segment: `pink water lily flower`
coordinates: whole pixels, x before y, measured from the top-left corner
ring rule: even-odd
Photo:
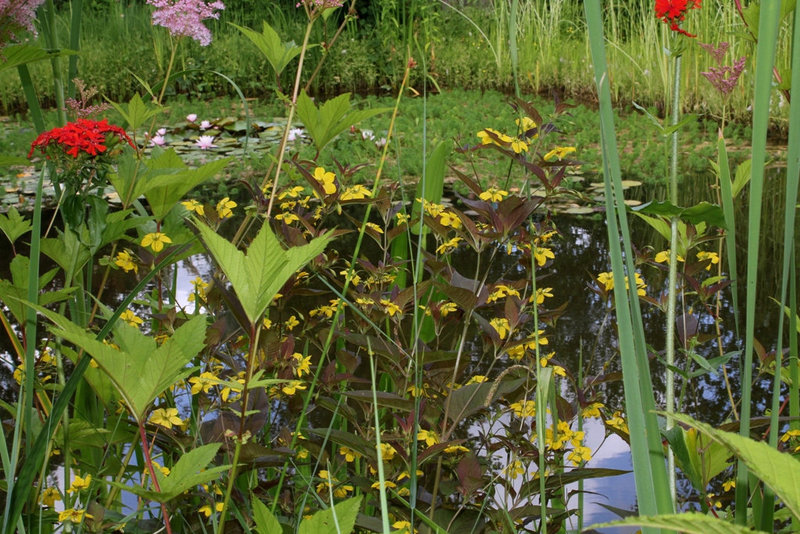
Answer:
[[[186,116],[186,118],[187,122],[191,123],[195,122],[197,118],[197,114],[193,113],[192,113]]]
[[[166,135],[167,131],[166,128],[161,128],[156,131],[157,135],[162,136]]]
[[[195,145],[202,150],[206,150],[211,148],[215,148],[218,146],[212,143],[216,137],[208,135],[202,135],[196,140]]]
[[[200,124],[200,128],[201,130],[205,130],[211,128],[211,122],[207,120],[203,120]]]
[[[166,140],[162,134],[158,134],[156,135],[150,139],[150,146],[162,146],[166,144]]]

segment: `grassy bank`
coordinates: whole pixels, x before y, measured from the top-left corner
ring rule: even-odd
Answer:
[[[430,0],[395,2],[385,0],[356,6],[361,17],[349,22],[331,48],[315,47],[309,51],[309,63],[314,66],[324,53],[328,57],[312,89],[318,94],[332,95],[347,91],[365,94],[385,94],[398,85],[407,48],[425,67],[412,71],[410,85],[420,91],[426,81],[429,87],[508,91],[513,89],[507,2],[437,2]],[[287,2],[249,3],[233,2],[212,27],[215,42],[204,48],[193,42],[183,42],[178,54],[178,71],[167,94],[204,98],[235,95],[232,85],[215,73],[228,75],[249,97],[268,98],[296,76],[291,65],[277,81],[267,75],[268,66],[262,55],[229,22],[260,29],[262,18],[272,24],[284,40],[302,41],[303,13]],[[80,66],[81,77],[111,99],[124,100],[141,88],[136,76],[152,84],[164,76],[169,46],[167,33],[150,25],[150,8],[120,1],[98,10],[89,2],[83,21]],[[563,97],[590,101],[594,100],[585,28],[581,15],[581,2],[564,0],[548,2],[520,1],[516,38],[519,52],[519,82],[524,93],[549,95],[553,91]],[[668,96],[669,63],[663,52],[670,39],[668,28],[654,17],[651,2],[609,2],[606,19],[613,97],[622,108],[634,102],[662,111]],[[701,37],[688,43],[684,53],[681,95],[684,109],[717,118],[724,113],[741,120],[748,119],[752,82],[752,65],[748,62],[740,84],[745,90],[735,92],[726,104],[700,74],[715,63],[696,43],[731,43],[725,62],[752,55],[751,33],[730,2],[709,1],[687,21],[687,28]],[[0,73],[0,113],[9,114],[26,109],[15,69]],[[46,104],[52,103],[49,66],[43,62],[32,67],[32,76]],[[315,27],[310,42],[330,42],[340,22],[335,16]],[[778,131],[785,127],[783,100],[776,97],[772,114],[773,125]],[[785,58],[789,47],[782,30],[779,43],[778,72],[786,72]],[[62,13],[59,24],[67,26],[69,13]]]

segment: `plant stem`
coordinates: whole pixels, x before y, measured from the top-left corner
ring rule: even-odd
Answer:
[[[670,222],[671,231],[669,269],[668,273],[666,333],[666,361],[667,365],[665,381],[665,409],[668,414],[674,412],[675,406],[675,380],[673,368],[675,364],[675,336],[677,293],[678,217],[674,215]],[[671,149],[669,181],[669,188],[670,202],[676,207],[678,203],[677,178],[678,152],[678,134],[676,129],[671,136]],[[676,125],[679,121],[681,57],[679,54],[675,59],[672,97],[671,126]],[[672,449],[668,447],[667,454],[667,471],[669,479],[669,490],[674,502],[676,492],[676,482],[675,461]],[[672,418],[667,417],[666,426],[668,431],[674,424]]]
[[[138,422],[141,444],[142,442],[143,453],[145,457],[145,462],[152,480],[153,486],[156,491],[160,493],[161,491],[160,486],[156,477],[148,444],[143,420]],[[161,502],[161,506],[165,529],[168,534],[172,534],[168,512],[166,507],[166,503]]]

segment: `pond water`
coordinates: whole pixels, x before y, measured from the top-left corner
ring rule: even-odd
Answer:
[[[560,233],[560,238],[551,241],[555,259],[543,270],[546,276],[539,284],[553,288],[552,308],[566,304],[564,313],[547,330],[549,349],[556,352],[556,361],[577,376],[580,366],[584,375],[583,393],[604,403],[612,410],[624,408],[624,397],[620,378],[608,380],[620,370],[614,331],[609,318],[611,307],[591,287],[598,273],[609,270],[607,232],[604,218],[599,214],[593,217],[554,216],[553,220]],[[782,244],[778,228],[767,211],[762,256],[765,269],[760,280],[758,307],[765,310],[756,334],[768,350],[774,346],[778,309],[768,298],[778,286],[779,258]],[[588,480],[584,484],[584,526],[618,517],[604,505],[626,510],[634,510],[636,505],[633,477],[629,475]],[[686,393],[684,412],[718,426],[730,418],[731,409],[720,372],[703,375]],[[628,445],[616,435],[606,436],[605,428],[597,421],[587,420],[587,445],[593,450],[593,457],[587,466],[631,470]],[[195,306],[188,300],[193,291],[191,281],[198,276],[208,280],[213,272],[213,264],[205,256],[195,256],[182,262],[177,269],[176,302],[190,310]],[[650,345],[658,352],[664,345],[664,315],[652,306],[643,305],[644,323]],[[723,298],[722,305],[724,353],[741,349],[734,334],[730,300]],[[661,238],[639,220],[634,223],[633,243],[652,245],[656,252],[666,247]],[[664,272],[650,266],[642,266],[641,271],[648,286],[647,294],[654,297],[661,293],[666,284]],[[517,268],[515,255],[498,254],[498,261],[491,266],[490,281],[501,276],[511,279]],[[118,302],[135,283],[130,276],[121,275],[110,280],[108,303]],[[771,382],[766,378],[755,381],[753,393],[756,415],[762,415],[767,406]],[[0,366],[0,397],[8,401],[15,399],[16,387],[9,366]],[[698,180],[683,187],[682,206],[693,203],[692,195],[708,194],[708,183]],[[463,275],[474,276],[475,257],[466,252],[457,252],[453,259]],[[653,364],[652,378],[659,400],[663,402],[664,381],[662,365]],[[719,349],[712,341],[697,350],[702,356],[712,357]],[[738,375],[735,365],[728,365],[733,391],[737,391]],[[647,199],[659,193],[643,188],[640,192],[633,191],[630,196]],[[4,336],[1,347],[5,360],[10,360],[10,348]],[[569,400],[574,400],[574,388],[566,388],[560,393]],[[711,329],[710,318],[700,318],[701,329]],[[776,193],[769,200],[781,206],[780,196]],[[0,276],[8,278],[7,265],[3,265]],[[480,374],[480,363],[476,359],[474,373]],[[681,492],[687,494],[687,484],[681,484]],[[347,248],[346,241],[336,245]]]

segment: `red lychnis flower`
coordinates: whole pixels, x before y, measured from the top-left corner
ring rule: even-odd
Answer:
[[[107,119],[100,121],[85,119],[78,119],[77,121],[68,123],[63,127],[53,129],[40,134],[32,144],[27,158],[31,157],[37,147],[45,154],[47,147],[53,144],[60,146],[65,153],[76,159],[81,151],[90,156],[96,156],[106,151],[107,134],[111,134],[111,137],[115,136],[121,141],[125,141],[136,150],[136,147],[123,129],[117,126],[108,124]]]
[[[701,0],[655,0],[655,12],[657,18],[670,25],[670,29],[689,37],[696,37],[681,28],[679,23],[684,20],[686,12],[690,9],[699,9],[701,6]]]

